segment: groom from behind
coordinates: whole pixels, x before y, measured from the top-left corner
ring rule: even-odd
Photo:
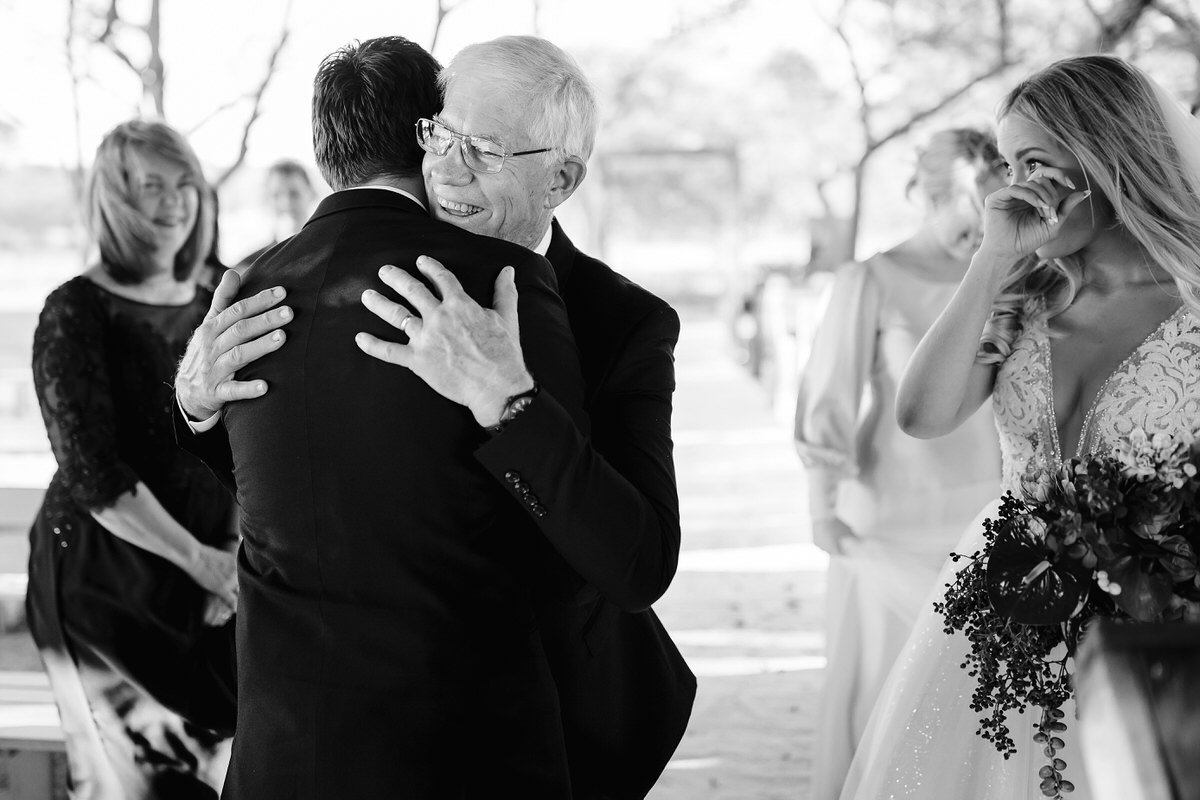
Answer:
[[[323,61],[314,84],[313,119],[316,160],[333,189],[301,232],[264,255],[246,275],[242,297],[282,284],[293,314],[286,346],[241,370],[240,379],[270,383],[270,393],[223,409],[244,536],[239,556],[240,605],[237,628],[239,704],[234,752],[224,795],[228,800],[344,797],[465,798],[500,796],[567,798],[570,792],[557,697],[533,617],[540,586],[559,562],[524,512],[473,458],[486,432],[534,388],[531,376],[581,421],[582,390],[575,349],[550,267],[542,257],[500,240],[478,236],[427,216],[413,121],[437,112],[436,62],[419,47],[397,36],[346,46]],[[358,302],[382,262],[411,266],[423,254],[472,268],[456,275],[466,296],[486,300],[503,265],[513,265],[519,293],[520,341],[529,374],[501,376],[492,394],[445,400],[412,373],[364,358],[353,343],[356,331],[390,331]]]

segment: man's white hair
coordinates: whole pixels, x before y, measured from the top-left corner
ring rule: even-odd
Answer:
[[[558,157],[575,156],[587,162],[594,146],[598,113],[594,89],[572,56],[547,40],[531,36],[505,36],[490,41],[469,45],[457,54],[438,76],[439,86],[445,93],[451,90],[458,75],[466,70],[490,84],[513,92],[525,108],[531,147],[553,147]]]

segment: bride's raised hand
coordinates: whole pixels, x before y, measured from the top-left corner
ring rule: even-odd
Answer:
[[[983,220],[984,237],[979,250],[989,252],[1000,261],[1012,262],[1031,254],[1055,237],[1070,213],[1091,194],[1090,190],[1080,192],[1065,172],[1057,168],[1039,165],[1027,180],[1013,183],[994,192],[985,198]]]

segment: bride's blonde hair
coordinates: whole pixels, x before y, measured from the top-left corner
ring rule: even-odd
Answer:
[[[1089,188],[1109,200],[1118,221],[1158,264],[1172,276],[1185,303],[1200,316],[1200,177],[1187,153],[1183,154],[1153,83],[1138,69],[1116,57],[1097,55],[1060,60],[1016,86],[1000,104],[997,119],[1013,115],[1041,127],[1080,161]],[[1013,342],[1023,327],[1043,324],[1072,304],[1082,282],[1082,263],[1077,255],[1041,261],[1032,256],[1013,267],[983,332],[978,360],[983,363],[1000,363],[1010,354]],[[1191,136],[1182,146],[1192,146]]]

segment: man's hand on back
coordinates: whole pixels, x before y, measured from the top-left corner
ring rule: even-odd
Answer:
[[[387,264],[379,270],[381,279],[413,307],[391,301],[375,290],[364,291],[362,301],[369,310],[408,336],[408,344],[386,342],[364,332],[356,335],[356,343],[368,355],[410,369],[440,395],[467,407],[481,426],[488,427],[498,423],[508,398],[532,388],[535,382],[525,366],[519,338],[516,289],[512,267],[503,268],[496,279],[493,309],[486,309],[471,299],[451,272],[434,259],[424,255],[417,260],[417,268],[431,280],[443,299],[439,300],[423,283],[407,272]]]
[[[287,294],[281,286],[268,289],[233,304],[240,288],[241,277],[231,269],[223,276],[216,290],[208,313],[189,341],[175,377],[175,392],[182,409],[191,419],[202,421],[216,414],[226,402],[262,396],[268,390],[265,381],[233,381],[236,370],[281,346],[287,335],[279,328],[292,319],[292,310],[286,306],[274,308]]]

